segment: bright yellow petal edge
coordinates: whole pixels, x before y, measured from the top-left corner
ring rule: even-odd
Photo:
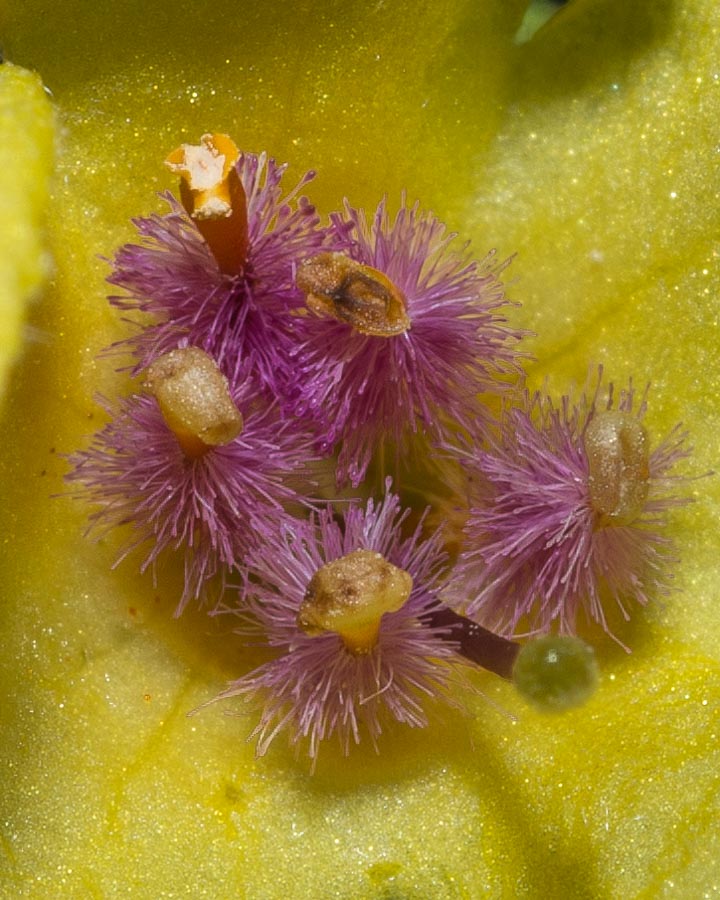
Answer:
[[[80,540],[85,511],[47,498],[65,469],[56,452],[76,447],[81,432],[95,428],[92,390],[109,376],[93,361],[100,343],[121,332],[115,317],[101,303],[103,267],[81,251],[83,232],[106,232],[93,239],[105,253],[129,233],[126,224],[107,219],[102,189],[110,180],[93,159],[90,120],[75,122],[77,140],[65,149],[65,174],[78,178],[73,216],[56,213],[56,239],[70,244],[58,258],[58,280],[37,321],[52,338],[49,354],[36,347],[19,372],[5,424],[7,451],[2,464],[6,497],[3,629],[7,646],[0,667],[8,703],[3,712],[2,759],[8,763],[2,810],[3,888],[9,896],[384,897],[691,897],[715,894],[718,882],[718,703],[720,692],[712,541],[704,540],[718,494],[715,486],[698,483],[698,505],[680,515],[675,535],[683,547],[682,592],[661,611],[635,617],[632,658],[600,647],[606,678],[600,694],[583,710],[552,720],[524,711],[505,686],[479,679],[488,696],[519,716],[516,724],[478,700],[468,722],[449,714],[426,731],[388,734],[379,760],[363,747],[348,763],[331,753],[313,780],[280,747],[257,764],[241,741],[250,723],[210,714],[188,721],[183,713],[217,689],[240,649],[200,616],[171,622],[173,587],[164,576],[154,598],[145,580],[110,573],[114,544],[99,549]],[[660,316],[654,274],[637,275],[633,292],[641,322],[625,307],[599,329],[583,331],[584,310],[607,280],[588,261],[567,227],[555,228],[564,252],[555,270],[584,279],[575,294],[562,283],[562,337],[578,328],[587,339],[576,355],[563,352],[553,364],[547,352],[564,345],[547,338],[542,357],[562,385],[565,372],[581,377],[588,354],[607,354],[615,367],[638,366],[637,333],[659,352],[669,346],[674,328],[682,327],[681,349],[672,351],[656,389],[655,424],[659,430],[684,413],[683,392],[691,391],[688,423],[699,438],[698,472],[712,466],[712,410],[693,383],[709,384],[715,343],[707,306],[717,295],[717,270],[696,281],[709,256],[700,239],[668,268],[673,278]],[[532,315],[545,315],[552,297],[553,223],[543,222],[507,238],[525,252],[544,241],[543,267],[518,260],[523,279],[514,290]],[[718,45],[693,21],[672,40],[658,42],[658,54],[674,65],[645,70],[646,79],[681,78],[689,52],[709,60]],[[547,187],[539,202],[565,198],[559,138],[556,165],[542,180]],[[493,186],[508,210],[512,181],[493,172]],[[522,153],[505,142],[498,153],[520,168]],[[500,222],[485,210],[482,233]],[[148,199],[138,193],[133,212],[144,212]],[[652,373],[652,359],[642,359],[640,377]],[[699,197],[697,219],[711,215]]]
[[[49,101],[38,76],[10,64],[0,66],[0,216],[0,315],[0,404],[4,393],[4,384],[21,344],[20,336],[25,304],[40,288],[48,270],[49,259],[44,246],[44,221],[53,156],[53,115]]]

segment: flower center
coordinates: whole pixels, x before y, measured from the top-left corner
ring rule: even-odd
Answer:
[[[308,308],[317,315],[330,317],[350,325],[361,334],[379,337],[392,337],[403,333],[409,329],[411,324],[404,295],[382,272],[369,266],[358,263],[343,253],[327,252],[306,260],[299,267],[296,278],[297,286],[305,293]]]
[[[200,458],[213,447],[229,443],[239,435],[243,426],[243,419],[230,394],[227,380],[211,357],[196,346],[174,350],[160,357],[147,368],[144,384],[156,398],[166,423],[177,439],[187,457]]]
[[[617,410],[610,410],[597,414],[589,423],[585,431],[584,442],[589,468],[588,483],[591,505],[600,518],[600,525],[625,525],[636,519],[643,510],[649,492],[649,453],[647,433],[637,418],[628,413]]]
[[[248,244],[247,198],[235,165],[239,155],[238,148],[228,136],[223,134],[204,134],[199,145],[183,144],[168,156],[166,164],[172,171],[180,175],[180,192],[182,204],[208,245],[221,271],[234,276],[242,272],[246,261]]]
[[[410,574],[388,562],[380,553],[368,550],[356,550],[323,566],[315,572],[308,585],[297,618],[298,626],[306,633],[313,636],[332,631],[339,635],[350,652],[360,655],[370,652],[377,643],[381,619],[384,614],[399,610],[409,598],[413,582]]]

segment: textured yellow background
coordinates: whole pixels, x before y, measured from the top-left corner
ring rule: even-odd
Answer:
[[[52,162],[53,117],[39,78],[21,69],[8,65],[0,70],[0,150],[0,239],[2,243],[0,253],[0,402],[10,366],[20,348],[23,307],[38,290],[47,271],[49,260],[43,248],[43,214],[47,199]]]
[[[98,351],[126,330],[105,302],[107,265],[100,258],[132,235],[129,217],[161,208],[153,192],[172,186],[160,163],[169,148],[206,130],[228,130],[243,147],[292,161],[291,177],[313,166],[321,173],[311,193],[325,213],[346,193],[353,203],[373,205],[385,190],[395,199],[403,187],[470,239],[480,255],[491,246],[518,255],[510,270],[515,325],[534,328],[532,377],[562,389],[600,360],[613,378],[654,382],[648,427],[659,436],[681,418],[694,434],[696,474],[715,467],[718,441],[718,147],[720,47],[715,0],[577,2],[521,49],[511,42],[524,10],[514,2],[340,3],[57,3],[29,0],[2,15],[6,56],[41,73],[58,109],[56,172],[47,211],[55,274],[31,317],[30,338],[6,396],[0,469],[2,504],[0,707],[0,896],[270,898],[705,897],[720,891],[718,509],[717,477],[692,483],[698,502],[674,516],[673,534],[683,550],[676,595],[636,616],[621,634],[635,649],[630,657],[593,632],[605,680],[586,708],[556,719],[529,712],[507,686],[481,674],[473,679],[485,696],[468,695],[469,718],[449,713],[422,732],[398,729],[384,737],[379,758],[364,746],[345,761],[329,747],[312,779],[281,742],[259,763],[243,740],[252,723],[213,708],[190,720],[184,715],[252,661],[233,637],[198,613],[173,621],[178,573],[163,571],[157,588],[126,565],[112,573],[116,538],[98,546],[82,538],[86,509],[61,497],[63,460],[99,423],[93,394],[123,387]],[[37,231],[49,157],[50,108],[37,81],[7,66],[0,74],[0,119],[6,148],[0,156],[2,290],[0,362],[13,350],[17,304],[43,274]]]

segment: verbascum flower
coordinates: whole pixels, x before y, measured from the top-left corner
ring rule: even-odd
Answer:
[[[209,356],[196,348],[183,348],[160,357],[148,369],[149,394],[136,394],[116,404],[103,403],[112,420],[94,436],[88,449],[71,454],[68,481],[77,486],[74,495],[99,508],[91,514],[91,530],[101,536],[114,527],[129,526],[130,532],[118,562],[139,549],[144,555],[139,569],[155,568],[160,560],[177,553],[184,562],[184,587],[176,609],[179,615],[190,600],[198,598],[207,605],[222,596],[227,575],[233,571],[243,574],[249,549],[272,534],[284,506],[304,499],[297,489],[312,453],[310,436],[295,424],[282,421],[278,406],[259,399],[257,384],[250,379],[231,389]],[[220,575],[209,597],[207,583]]]
[[[359,485],[376,450],[386,442],[399,457],[412,453],[413,441],[424,433],[438,440],[459,426],[479,434],[490,417],[479,394],[503,391],[502,377],[517,372],[515,341],[520,335],[507,324],[503,309],[508,304],[498,275],[504,267],[492,254],[477,262],[468,257],[467,248],[453,249],[454,237],[434,215],[407,204],[404,196],[398,213],[392,218],[383,199],[371,219],[347,203],[344,212],[331,217],[339,243],[349,237],[353,243],[347,253],[324,253],[301,264],[297,278],[313,314],[303,323],[308,335],[294,350],[299,389],[296,411],[320,416],[324,426],[323,448],[340,447],[337,469],[338,482]]]
[[[375,747],[386,723],[393,720],[415,727],[427,725],[427,704],[438,697],[454,703],[447,686],[455,649],[448,625],[423,624],[422,620],[440,609],[437,594],[444,561],[439,531],[423,540],[420,525],[405,539],[401,535],[406,514],[388,485],[382,502],[345,506],[340,524],[330,509],[309,520],[290,520],[250,556],[248,570],[257,584],[249,587],[249,599],[238,608],[241,615],[254,614],[260,627],[261,640],[280,655],[232,684],[217,699],[248,697],[261,707],[260,720],[251,736],[257,738],[257,753],[263,756],[278,733],[288,731],[291,744],[307,743],[307,754],[315,761],[323,741],[336,736],[344,753],[363,738]]]
[[[139,369],[183,342],[206,349],[226,371],[248,372],[276,394],[287,380],[289,347],[294,343],[292,311],[302,304],[302,295],[293,282],[296,262],[321,250],[326,240],[325,231],[319,228],[319,216],[307,198],[298,194],[315,175],[310,171],[286,194],[280,184],[286,168],[265,154],[239,153],[228,172],[237,175],[238,190],[214,218],[193,218],[185,207],[169,193],[163,194],[172,211],[134,220],[142,242],[125,245],[117,252],[109,282],[126,291],[110,299],[121,310],[138,310],[153,317],[140,332],[120,344],[119,349],[131,348]],[[206,135],[201,146],[184,145],[184,155],[190,157],[194,148],[225,159],[226,155],[213,147],[223,135]],[[187,174],[180,185],[193,184],[191,163],[173,163],[174,170]],[[220,225],[215,234],[202,233],[208,222]],[[231,211],[244,217],[240,226],[233,225]],[[219,173],[216,180],[222,185],[228,174]]]
[[[524,392],[517,405],[507,408],[497,437],[487,449],[467,447],[460,455],[471,478],[479,487],[467,515],[464,541],[447,595],[469,615],[504,633],[513,633],[522,625],[542,634],[555,625],[563,633],[575,633],[580,619],[593,620],[609,631],[606,613],[609,604],[616,605],[627,620],[631,603],[644,604],[667,593],[676,551],[667,533],[667,511],[688,501],[677,492],[681,478],[670,473],[677,462],[689,455],[684,431],[678,426],[652,450],[642,421],[647,410],[644,397],[639,403],[632,385],[615,396],[612,383],[603,390],[600,373],[594,394],[553,399],[544,392]]]
[[[439,716],[428,706],[428,728],[388,727],[376,757],[366,742],[347,758],[328,740],[310,782],[279,739],[259,762],[244,739],[258,719],[184,715],[238,676],[238,658],[250,668],[266,661],[195,608],[172,620],[182,564],[154,585],[127,563],[110,571],[116,548],[87,541],[85,505],[51,498],[63,489],[64,460],[97,425],[96,393],[115,397],[125,385],[98,352],[129,333],[106,301],[107,256],[134,237],[129,222],[142,211],[164,213],[154,194],[177,184],[161,167],[168,150],[213,128],[233,134],[244,149],[265,149],[302,171],[318,167],[312,197],[323,216],[344,196],[365,210],[405,189],[479,248],[498,247],[500,260],[515,254],[507,292],[522,303],[511,319],[536,333],[528,375],[533,390],[547,377],[554,397],[585,375],[589,361],[602,359],[615,378],[654,383],[645,428],[657,439],[682,419],[694,437],[694,472],[716,467],[718,436],[717,248],[720,208],[715,197],[718,33],[715,0],[574,1],[522,48],[514,42],[526,0],[311,5],[212,3],[109,4],[23,0],[0,11],[6,62],[1,67],[0,315],[13,312],[51,255],[53,277],[26,312],[24,339],[5,393],[0,478],[3,696],[0,895],[53,900],[59,896],[432,897],[704,897],[720,883],[720,810],[716,791],[720,689],[717,519],[720,479],[694,482],[695,503],[674,511],[667,532],[681,550],[673,594],[632,616],[629,656],[594,631],[601,686],[587,706],[551,719],[528,709],[504,680],[472,675],[485,697],[463,693],[471,716]],[[0,356],[11,349],[0,321]],[[49,195],[45,175],[52,164],[56,175]],[[492,713],[487,698],[512,715]]]

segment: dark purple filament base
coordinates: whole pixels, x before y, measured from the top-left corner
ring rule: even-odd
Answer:
[[[448,608],[444,608],[423,618],[425,624],[434,628],[449,628],[447,639],[458,643],[458,651],[462,656],[484,668],[506,679],[511,679],[513,666],[522,644],[502,637],[486,629],[474,622]]]

